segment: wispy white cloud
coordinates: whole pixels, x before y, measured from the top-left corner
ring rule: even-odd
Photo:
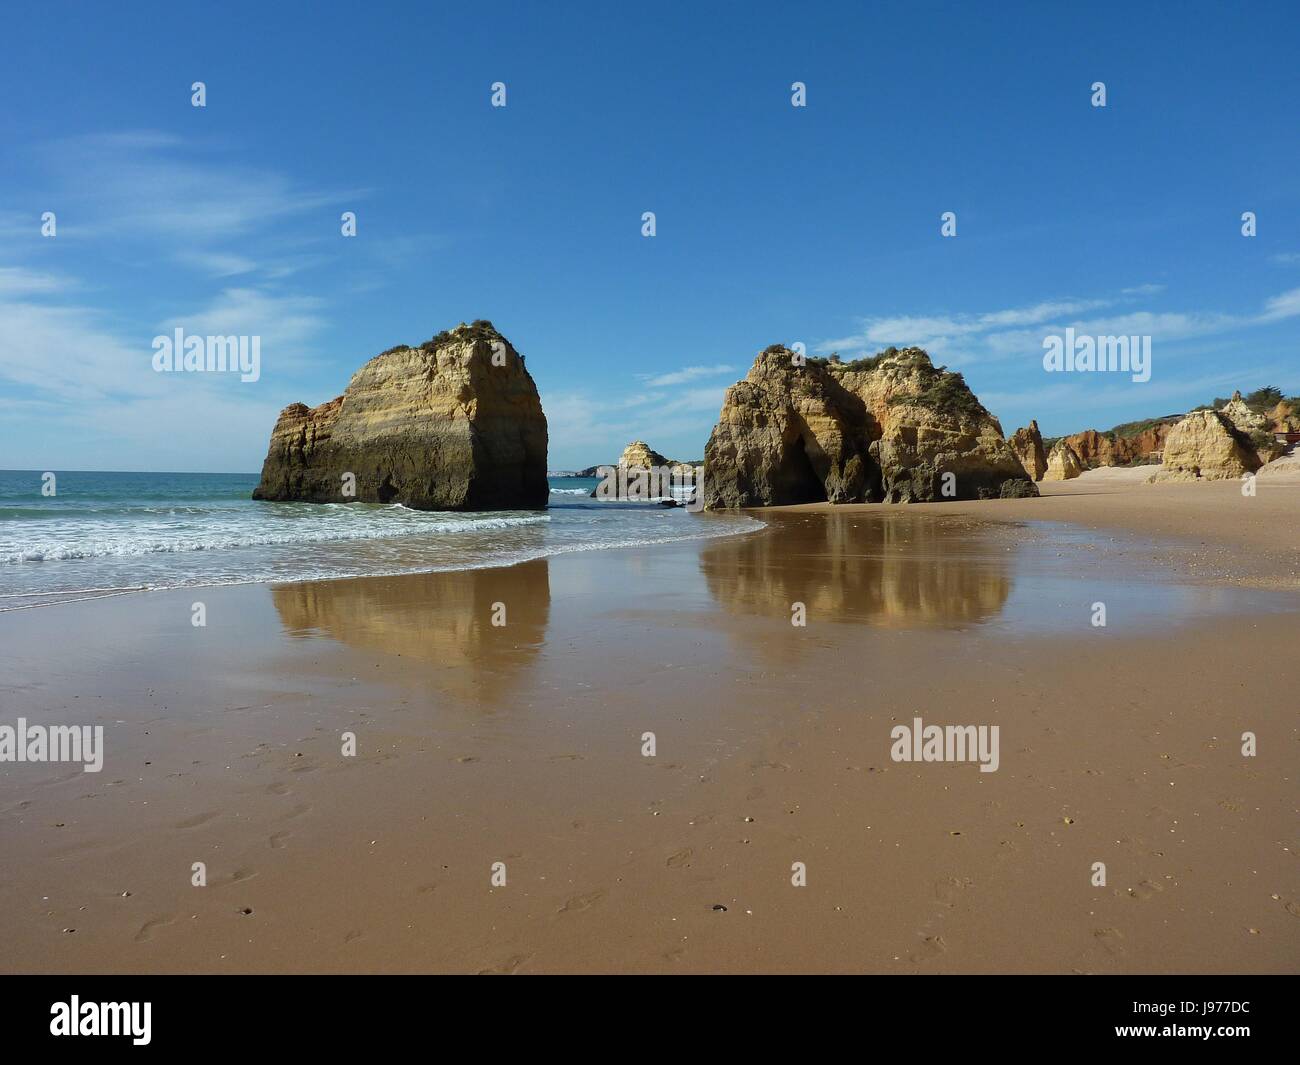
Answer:
[[[644,381],[646,387],[654,388],[675,386],[703,378],[736,373],[735,367],[726,364],[692,366],[657,376],[639,375]]]
[[[1087,312],[1108,309],[1135,302],[1139,296],[1157,295],[1165,291],[1162,285],[1139,285],[1107,298],[1045,301],[1025,307],[972,314],[931,317],[907,316],[865,319],[860,335],[825,341],[816,345],[819,352],[857,353],[892,345],[917,345],[954,366],[1039,353],[1045,336],[1072,326],[1080,335],[1149,335],[1162,341],[1178,341],[1210,336],[1230,330],[1272,323],[1300,315],[1300,288],[1267,299],[1262,311],[1255,313],[1204,311],[1167,311],[1133,310],[1115,314],[1088,316]]]
[[[38,150],[56,180],[51,196],[78,203],[78,213],[95,232],[127,236],[157,236],[172,242],[187,240],[201,243],[264,232],[281,219],[359,200],[366,190],[323,190],[306,187],[286,174],[227,162],[215,149],[152,131],[68,138],[46,144]]]
[[[182,250],[176,254],[176,261],[197,269],[215,278],[224,278],[251,273],[258,268],[257,262],[245,256],[224,252],[196,250]]]
[[[45,295],[65,291],[72,286],[69,279],[48,273],[34,271],[21,267],[0,267],[0,298],[22,296]]]
[[[325,325],[321,312],[325,301],[315,297],[270,294],[253,288],[229,288],[205,306],[191,312],[174,316],[164,323],[164,330],[183,328],[185,332],[200,335],[235,335],[260,336],[264,359],[277,351],[287,358],[295,359],[309,355],[306,345]]]
[[[1300,315],[1300,288],[1296,288],[1269,299],[1266,303],[1264,312],[1254,320],[1263,323],[1274,322]]]
[[[0,289],[0,381],[23,388],[31,401],[74,406],[84,417],[121,418],[120,403],[162,396],[177,389],[176,381],[155,373],[152,367],[152,339],[177,327],[196,335],[261,335],[263,368],[289,374],[303,367],[311,356],[309,345],[325,324],[319,312],[323,301],[311,297],[272,295],[250,289],[230,288],[194,311],[128,331],[98,308],[79,304],[36,302],[25,296],[59,290],[64,282],[53,277],[36,294],[17,285],[20,298]],[[192,401],[200,402],[213,384],[208,375],[184,375]]]

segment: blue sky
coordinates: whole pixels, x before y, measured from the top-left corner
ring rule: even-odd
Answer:
[[[41,4],[6,5],[0,59],[0,468],[257,471],[278,410],[332,398],[370,355],[474,318],[490,318],[527,358],[550,422],[552,469],[606,462],[636,437],[677,458],[699,458],[725,391],[773,341],[852,356],[911,342],[960,371],[1009,432],[1034,416],[1049,436],[1172,411],[1265,383],[1300,393],[1300,10],[1295,5],[557,4]],[[1045,374],[1042,337],[1071,324],[1078,332],[1151,334],[1154,368],[1145,385],[1116,374]],[[152,372],[152,338],[179,325],[188,332],[262,336],[262,378]],[[358,237],[341,237],[339,215],[356,211]],[[942,212],[957,213],[957,237],[940,237]],[[1241,236],[1241,212],[1257,213],[1258,236]],[[207,84],[207,107],[191,107],[191,82]],[[807,107],[791,107],[792,82],[807,83]],[[1092,82],[1106,82],[1107,107],[1090,106]],[[507,107],[489,106],[494,81],[507,84]],[[642,212],[656,212],[657,236],[641,237]],[[41,237],[44,211],[56,212],[57,237]]]

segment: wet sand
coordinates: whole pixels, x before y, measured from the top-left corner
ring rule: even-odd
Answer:
[[[15,972],[1295,972],[1300,958],[1300,893],[1296,862],[1297,525],[1300,489],[1275,486],[1238,506],[1239,486],[1109,486],[1083,477],[1034,500],[923,507],[795,508],[761,513],[769,528],[747,537],[562,556],[497,570],[147,594],[0,616],[3,720],[105,725],[104,772],[63,765],[1,766],[0,969]],[[1000,767],[892,761],[890,729],[919,716],[928,724],[999,725]],[[206,862],[207,887],[191,886],[193,862]],[[1258,755],[1242,757],[1242,732],[1258,736]],[[197,600],[206,603],[207,627],[189,624]],[[356,733],[357,756],[341,754],[342,733]],[[805,863],[807,887],[791,885],[794,862]],[[1107,604],[1107,626],[1092,625],[1096,601]],[[791,625],[793,604],[803,603],[807,626]],[[1094,862],[1106,863],[1106,886],[1094,886]]]

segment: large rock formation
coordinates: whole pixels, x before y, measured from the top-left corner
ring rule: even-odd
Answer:
[[[1237,429],[1229,418],[1214,410],[1193,411],[1174,427],[1165,443],[1162,467],[1151,480],[1171,481],[1206,480],[1235,478],[1258,469],[1261,464],[1259,457],[1249,439]]]
[[[1150,479],[1154,481],[1180,481],[1236,478],[1254,472],[1284,453],[1286,445],[1276,439],[1278,421],[1274,416],[1254,410],[1245,403],[1239,391],[1219,410],[1194,410],[1175,425],[1165,443],[1162,468]]]
[[[1062,481],[1076,478],[1081,475],[1085,468],[1079,456],[1064,439],[1055,443],[1047,457],[1046,471],[1042,480],[1049,481]]]
[[[275,425],[255,499],[284,501],[400,503],[422,510],[483,510],[545,507],[548,495],[546,475],[547,428],[537,389],[520,356],[489,322],[480,321],[442,333],[418,347],[399,346],[374,357],[356,372],[342,395],[311,410],[299,402],[284,409]],[[348,495],[349,473],[355,478],[355,493]]]
[[[1008,441],[1030,477],[1034,482],[1042,480],[1047,468],[1047,458],[1042,437],[1036,420],[1031,420],[1029,426],[1017,429]]]
[[[729,388],[705,453],[705,506],[712,509],[811,502],[926,501],[1038,494],[995,419],[982,407],[960,375],[935,368],[924,350],[892,350],[852,363],[804,358],[779,345],[759,353],[746,379]]]

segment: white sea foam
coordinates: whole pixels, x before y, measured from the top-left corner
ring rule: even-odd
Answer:
[[[549,515],[519,517],[469,518],[446,521],[427,521],[418,523],[355,525],[344,528],[317,528],[283,532],[241,532],[224,535],[159,535],[156,528],[142,534],[123,526],[111,538],[78,536],[75,542],[37,541],[12,547],[0,558],[5,563],[31,562],[138,556],[162,553],[218,551],[240,548],[318,544],[335,542],[392,539],[415,535],[460,534],[491,530],[501,530],[550,522]]]
[[[228,475],[85,475],[52,498],[35,496],[25,475],[0,473],[0,612],[142,590],[313,580],[488,568],[566,554],[734,535],[762,528],[762,523],[741,515],[696,515],[651,505],[592,506],[588,488],[569,483],[552,488],[548,510],[465,513],[416,511],[402,505],[275,503],[255,502],[248,497],[257,479]]]

